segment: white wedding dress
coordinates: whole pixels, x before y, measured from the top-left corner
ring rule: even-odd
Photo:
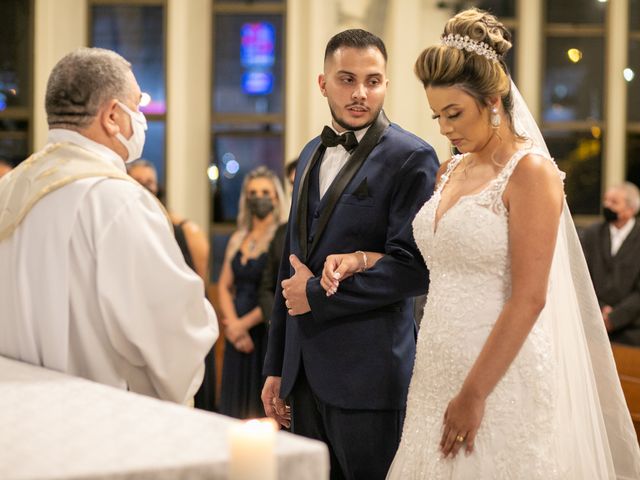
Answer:
[[[478,356],[510,293],[511,285],[508,239],[509,221],[501,196],[519,160],[529,151],[521,150],[514,154],[497,177],[478,193],[465,196],[444,213],[435,226],[435,216],[443,188],[463,156],[453,158],[432,197],[418,213],[413,223],[415,240],[430,270],[430,288],[418,339],[414,370],[409,389],[406,417],[400,446],[388,475],[389,479],[509,479],[577,479],[632,478],[640,471],[637,445],[626,446],[623,473],[617,478],[600,407],[594,374],[590,367],[588,341],[581,341],[578,330],[559,332],[555,325],[559,313],[547,304],[513,363],[487,399],[484,416],[476,438],[474,452],[467,456],[462,449],[455,459],[443,459],[439,447],[445,410],[449,402],[458,392],[469,370]],[[562,335],[575,338],[582,363],[564,360]],[[628,412],[623,412],[615,421],[622,425],[622,434],[616,433],[621,444],[635,441]],[[579,390],[571,392],[567,380],[576,376]],[[558,245],[551,270],[558,271],[558,252],[564,246]],[[551,293],[559,278],[551,274],[549,289]],[[572,372],[578,365],[583,365],[585,372]],[[562,221],[569,213],[565,206]],[[562,224],[559,235],[565,232]]]

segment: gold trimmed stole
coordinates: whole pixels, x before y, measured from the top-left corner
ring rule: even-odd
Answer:
[[[125,180],[139,185],[139,183],[115,166],[99,156],[73,143],[57,143],[48,145],[42,150],[34,154],[0,179],[0,241],[10,237],[35,204],[46,195],[70,183],[81,179],[93,177],[104,177]]]

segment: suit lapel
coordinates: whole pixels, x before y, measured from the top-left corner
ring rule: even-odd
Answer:
[[[298,235],[301,254],[301,261],[306,263],[308,242],[307,239],[308,234],[307,229],[308,201],[309,181],[310,173],[316,163],[323,154],[325,149],[320,142],[311,154],[310,159],[304,169],[300,183],[300,192],[297,201],[297,213],[296,218],[298,225]]]
[[[603,225],[604,232],[601,236],[601,245],[603,257],[607,266],[610,266],[612,260],[611,251],[611,235],[609,225],[606,221]]]
[[[321,212],[313,241],[307,254],[311,253],[317,245],[319,240],[338,201],[347,186],[379,141],[382,135],[390,123],[382,110],[373,125],[369,129],[357,147],[344,166],[339,172],[322,199],[324,205]],[[305,230],[306,232],[306,214],[305,216]]]

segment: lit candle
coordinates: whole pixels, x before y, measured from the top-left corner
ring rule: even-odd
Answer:
[[[250,420],[231,426],[229,432],[230,456],[230,480],[277,480],[277,468],[275,450],[275,444],[277,425],[273,419]]]

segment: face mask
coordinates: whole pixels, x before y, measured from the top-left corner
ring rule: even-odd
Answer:
[[[606,221],[610,223],[614,222],[618,220],[618,213],[612,210],[607,207],[603,207],[603,215]]]
[[[131,125],[133,133],[130,139],[126,139],[119,131],[116,135],[116,138],[125,146],[128,152],[128,157],[124,163],[129,163],[140,158],[142,156],[145,140],[145,132],[147,129],[147,124],[145,116],[142,112],[135,112],[130,109],[124,104],[118,100],[118,105],[131,117]]]
[[[260,219],[264,219],[274,210],[274,206],[271,198],[265,197],[257,197],[248,199],[248,207],[252,215],[254,215]]]

